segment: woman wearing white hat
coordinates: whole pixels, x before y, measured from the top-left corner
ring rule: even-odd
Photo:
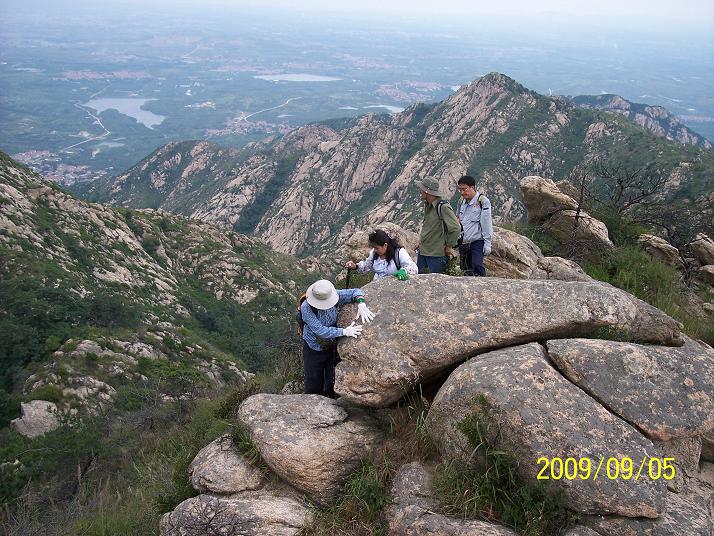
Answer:
[[[363,323],[371,322],[375,315],[368,308],[364,299],[364,291],[358,288],[354,289],[336,290],[333,284],[326,280],[319,280],[311,285],[307,290],[305,299],[300,306],[300,313],[304,323],[303,330],[304,390],[306,394],[321,394],[334,397],[334,371],[336,363],[336,338],[343,336],[357,338],[364,327],[353,322],[346,328],[336,327],[337,315],[337,306],[355,301],[358,305],[358,313],[356,319],[360,319]]]

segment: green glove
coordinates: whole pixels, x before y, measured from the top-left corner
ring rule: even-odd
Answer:
[[[394,275],[397,279],[401,281],[405,281],[409,279],[409,278],[408,274],[404,268],[398,270]]]

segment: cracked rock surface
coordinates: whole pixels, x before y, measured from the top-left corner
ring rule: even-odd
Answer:
[[[205,536],[209,535],[234,536],[256,536],[260,535],[283,536],[295,536],[311,521],[312,515],[311,510],[295,498],[278,496],[266,491],[249,491],[230,497],[218,497],[204,494],[183,501],[171,512],[161,517],[160,524],[160,536]]]
[[[675,348],[601,340],[569,339],[547,341],[548,354],[562,373],[572,382],[577,385],[610,410],[638,428],[652,439],[664,441],[695,436],[714,428],[714,350],[700,346],[698,352],[691,347]]]
[[[442,453],[448,458],[476,462],[471,457],[473,448],[457,425],[469,416],[475,415],[494,425],[489,427],[490,440],[499,447],[512,453],[519,465],[519,474],[524,480],[534,482],[543,465],[537,458],[591,458],[594,473],[601,459],[630,457],[636,464],[659,453],[652,442],[629,424],[615,416],[577,387],[568,381],[550,365],[541,345],[531,344],[499,350],[474,358],[457,368],[438,392],[427,417],[428,431]],[[581,513],[615,514],[631,517],[658,517],[664,510],[666,487],[662,480],[640,479],[636,480],[608,479],[603,471],[599,478],[547,480],[549,486],[563,490],[567,507]]]

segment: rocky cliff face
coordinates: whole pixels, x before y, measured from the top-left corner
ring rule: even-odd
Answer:
[[[388,220],[413,230],[418,228],[422,210],[414,180],[429,176],[438,178],[448,199],[456,196],[456,178],[465,173],[473,174],[492,201],[496,220],[514,221],[525,215],[518,183],[524,176],[536,175],[559,181],[580,172],[591,162],[602,158],[630,166],[658,162],[672,175],[671,195],[691,195],[712,190],[706,179],[714,168],[714,154],[668,142],[616,115],[581,108],[566,99],[543,97],[503,75],[493,72],[467,85],[436,106],[419,104],[393,116],[368,115],[341,128],[308,124],[279,139],[272,138],[245,148],[240,154],[203,143],[177,144],[161,149],[122,176],[92,185],[85,193],[90,199],[130,207],[159,207],[260,237],[278,251],[299,255],[332,251],[357,229]]]
[[[653,106],[632,102],[620,96],[611,94],[595,95],[597,96],[584,95],[573,97],[572,100],[575,104],[584,108],[608,111],[622,115],[631,121],[649,130],[657,136],[684,144],[696,146],[709,150],[713,149],[712,142],[690,129],[675,116],[662,106]]]

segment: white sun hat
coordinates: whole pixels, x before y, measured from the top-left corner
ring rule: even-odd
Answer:
[[[333,284],[327,280],[318,280],[307,288],[306,297],[308,304],[320,310],[326,310],[336,305],[339,299],[337,292]]]

